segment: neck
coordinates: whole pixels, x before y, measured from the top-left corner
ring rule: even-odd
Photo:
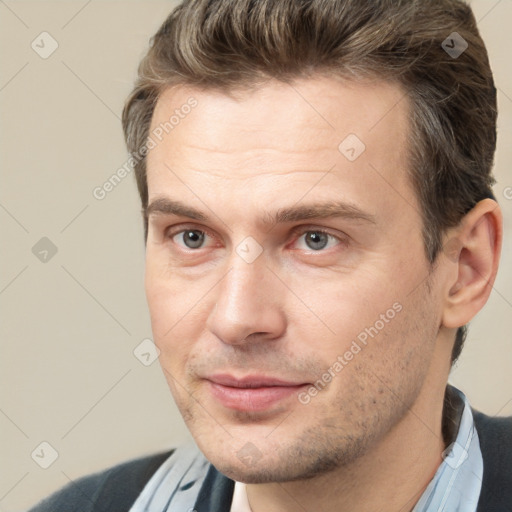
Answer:
[[[309,480],[291,482],[247,485],[247,495],[253,512],[295,512],[299,510],[376,512],[407,512],[412,510],[442,462],[442,452],[445,447],[442,432],[442,420],[444,387],[436,390],[435,396],[422,397],[423,393],[401,421],[382,439],[377,442],[368,452],[353,463]]]

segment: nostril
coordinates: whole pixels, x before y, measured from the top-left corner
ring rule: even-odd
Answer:
[[[256,342],[259,340],[263,340],[268,339],[271,337],[271,333],[262,331],[260,332],[255,332],[250,334],[239,340],[236,344],[238,345],[242,345],[247,343]]]

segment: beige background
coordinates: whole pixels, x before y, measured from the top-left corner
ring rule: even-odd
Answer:
[[[3,252],[0,279],[0,305],[2,309],[0,422],[1,444],[0,512],[20,511],[43,496],[82,475],[135,456],[169,448],[184,441],[189,436],[174,405],[157,363],[146,367],[132,354],[136,346],[151,334],[142,286],[144,248],[136,188],[131,174],[100,202],[92,195],[126,160],[119,118],[137,66],[151,36],[170,11],[175,2],[109,1],[26,2],[0,1],[0,46],[3,50],[0,72],[1,157],[2,185],[0,196],[1,237]],[[504,190],[512,185],[512,76],[510,63],[512,0],[480,0],[472,3],[490,54],[497,84],[500,111],[496,193],[504,210],[506,231],[503,264],[488,306],[474,321],[466,348],[450,380],[465,391],[474,406],[490,414],[512,414],[512,258],[512,201],[504,198]],[[42,469],[30,455],[45,440],[60,454],[48,469]],[[44,60],[30,46],[44,30],[58,42],[57,50]],[[31,251],[42,237],[48,237],[59,251],[44,264]],[[36,450],[35,460],[47,463],[50,451]],[[46,38],[42,51],[51,47]]]

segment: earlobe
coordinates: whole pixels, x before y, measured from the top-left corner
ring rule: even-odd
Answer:
[[[485,304],[490,294],[497,273],[501,249],[502,235],[502,215],[499,205],[491,199],[486,199],[479,202],[463,219],[458,227],[451,231],[444,245],[443,256],[448,260],[447,264],[450,268],[443,317],[443,325],[448,328],[457,328],[469,322]]]

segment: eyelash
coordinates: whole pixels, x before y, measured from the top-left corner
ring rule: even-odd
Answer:
[[[313,226],[301,226],[292,230],[293,244],[301,237],[308,233],[312,232],[327,235],[327,236],[335,239],[338,243],[337,245],[341,245],[346,246],[348,243],[348,237],[343,237],[334,234],[324,228],[317,228]],[[172,241],[174,237],[188,231],[198,231],[213,239],[217,238],[213,233],[203,227],[191,226],[179,226],[173,229],[169,227],[165,232],[165,236]],[[197,249],[185,248],[180,245],[180,249],[189,252],[197,252],[204,247],[201,247]],[[310,252],[315,253],[325,252],[323,249],[316,251],[310,248]]]

